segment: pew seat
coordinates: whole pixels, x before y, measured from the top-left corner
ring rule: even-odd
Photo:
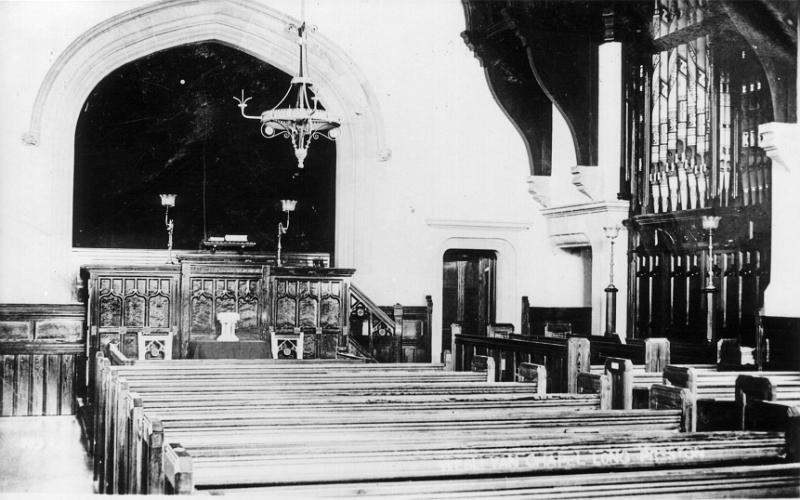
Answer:
[[[800,465],[793,463],[746,466],[731,466],[629,471],[621,473],[595,473],[552,475],[533,475],[506,477],[454,478],[414,481],[378,481],[270,487],[243,487],[230,490],[215,488],[195,490],[200,494],[241,498],[284,498],[288,499],[327,498],[438,499],[472,499],[495,498],[548,499],[556,498],[581,500],[604,497],[625,498],[776,498],[795,498],[800,496]]]
[[[682,467],[783,463],[787,452],[787,444],[783,433],[732,432],[678,434],[649,432],[638,435],[613,433],[600,436],[554,435],[527,442],[475,438],[463,444],[430,436],[429,440],[380,443],[336,443],[316,442],[280,447],[251,447],[188,446],[173,442],[165,447],[166,490],[187,493],[198,489],[242,486],[327,483],[379,480],[387,481],[428,479],[455,476],[464,479],[477,476],[541,475],[567,471],[572,474],[601,470],[609,472],[652,468],[655,475],[661,470]]]

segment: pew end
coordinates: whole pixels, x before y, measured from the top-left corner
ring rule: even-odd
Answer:
[[[170,443],[164,445],[163,449],[165,482],[164,480],[165,494],[191,494],[194,490],[192,470],[192,458],[188,451],[178,443]]]
[[[131,365],[135,364],[135,360],[127,357],[119,348],[118,343],[113,341],[106,345],[107,356],[110,361],[113,365]]]
[[[580,337],[572,337],[567,340],[567,371],[566,375],[567,391],[574,393],[578,391],[577,386],[577,378],[580,373],[585,373],[590,371],[590,343],[588,339]]]
[[[633,409],[633,381],[632,376],[633,366],[631,361],[627,359],[610,357],[605,360],[604,370],[609,381],[611,396],[611,409]]]
[[[668,365],[664,368],[663,375],[664,384],[681,388],[685,388],[693,394],[697,394],[697,374],[694,368],[691,367]]]
[[[546,387],[547,375],[545,366],[533,363],[524,362],[520,364],[517,373],[517,381],[519,382],[536,384],[536,389],[535,393],[543,395],[546,394]]]
[[[694,397],[692,393],[686,389],[663,384],[654,384],[651,388],[649,398],[649,409],[654,410],[679,409],[682,415],[681,422],[681,430],[684,432],[695,432],[697,424],[696,419],[696,411]]]
[[[611,386],[609,378],[606,374],[600,374],[594,373],[580,372],[577,378],[577,394],[600,394],[600,404],[599,409],[604,410],[608,410],[612,409],[612,397]]]
[[[444,349],[441,354],[441,361],[446,371],[453,371],[455,370],[453,354],[449,349]]]
[[[471,365],[471,371],[476,372],[486,372],[486,382],[495,382],[498,375],[496,369],[496,365],[495,361],[492,357],[479,355],[472,356]]]
[[[666,366],[670,364],[670,343],[668,339],[664,338],[649,338],[645,340],[645,370],[648,372],[662,372]]]

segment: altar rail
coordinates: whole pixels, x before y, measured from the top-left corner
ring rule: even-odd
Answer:
[[[84,332],[85,308],[82,304],[0,304],[0,374],[2,382],[0,386],[0,416],[70,415],[76,412],[76,400],[84,396],[86,361],[86,348]]]

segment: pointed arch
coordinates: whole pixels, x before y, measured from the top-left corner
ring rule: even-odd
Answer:
[[[295,72],[298,55],[295,35],[286,26],[299,21],[280,12],[248,0],[166,0],[128,11],[103,21],[78,37],[56,60],[43,80],[34,103],[29,128],[23,139],[25,143],[41,149],[47,163],[37,166],[53,173],[48,195],[53,204],[52,231],[55,241],[70,241],[72,209],[71,189],[74,164],[74,133],[81,107],[95,86],[116,68],[154,52],[189,43],[212,41],[228,45],[265,61],[290,74]],[[382,118],[376,97],[362,73],[344,51],[322,35],[314,34],[309,47],[310,70],[326,108],[342,119],[343,124],[337,146],[336,213],[336,266],[354,266],[356,258],[355,244],[357,228],[354,219],[357,208],[356,192],[358,172],[372,164],[389,157],[385,147]]]

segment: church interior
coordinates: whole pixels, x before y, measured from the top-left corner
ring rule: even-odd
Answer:
[[[797,120],[800,5],[796,0],[315,0],[0,0],[0,428],[0,494],[182,494],[287,498],[597,498],[777,498],[800,497],[800,275],[794,248],[800,248],[800,127]]]

